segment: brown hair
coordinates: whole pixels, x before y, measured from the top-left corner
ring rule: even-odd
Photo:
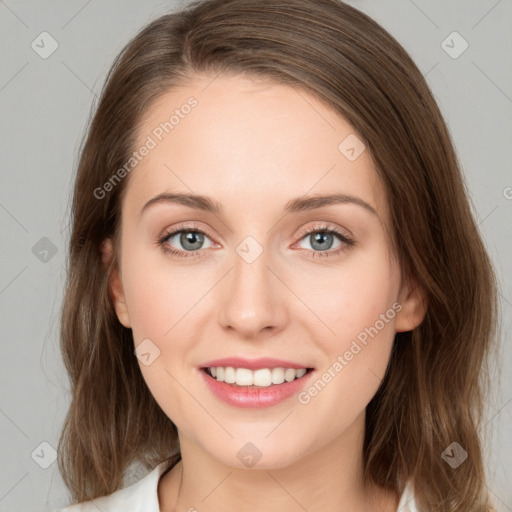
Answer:
[[[489,506],[479,430],[489,383],[489,356],[497,344],[498,309],[496,277],[473,218],[467,191],[447,127],[423,76],[401,45],[370,17],[336,0],[208,0],[190,5],[181,12],[164,15],[146,26],[122,51],[111,68],[81,151],[74,191],[66,293],[62,310],[61,349],[71,384],[71,402],[59,443],[59,470],[75,502],[111,493],[122,487],[127,467],[140,462],[148,469],[179,453],[176,428],[150,394],[138,366],[131,331],[118,322],[108,292],[108,279],[115,261],[105,270],[99,249],[105,239],[119,237],[121,196],[129,178],[124,179],[99,200],[94,193],[127,162],[134,149],[139,123],[150,105],[158,96],[199,73],[243,73],[298,87],[316,96],[348,121],[369,150],[388,195],[395,244],[403,276],[411,276],[425,290],[429,306],[424,320],[415,330],[396,334],[391,359],[383,383],[367,408],[364,450],[364,480],[401,492],[406,481],[413,481],[417,504],[422,510],[451,511],[485,511]],[[454,440],[468,452],[468,459],[454,470],[440,456]]]

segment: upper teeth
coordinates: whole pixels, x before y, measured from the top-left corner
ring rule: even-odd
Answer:
[[[280,384],[285,381],[290,382],[297,378],[302,377],[306,372],[305,368],[298,369],[288,368],[266,368],[253,371],[245,368],[223,367],[210,367],[208,369],[212,376],[218,381],[241,386],[247,386],[254,385],[264,387],[274,384]]]

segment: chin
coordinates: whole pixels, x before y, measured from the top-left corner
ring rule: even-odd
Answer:
[[[272,470],[285,468],[297,462],[305,453],[298,451],[297,440],[289,436],[285,439],[289,442],[285,443],[283,436],[278,436],[275,431],[271,436],[275,435],[275,439],[270,440],[261,435],[257,437],[249,436],[237,435],[224,446],[213,446],[208,450],[213,458],[225,465],[233,468],[242,469],[259,469]]]

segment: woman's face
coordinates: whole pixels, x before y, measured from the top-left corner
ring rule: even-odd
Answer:
[[[138,131],[137,162],[131,172],[123,201],[119,269],[111,278],[111,290],[119,320],[132,330],[141,372],[157,403],[178,428],[181,438],[228,466],[282,467],[333,444],[355,430],[360,437],[366,406],[376,392],[385,373],[396,331],[412,330],[422,319],[416,296],[400,281],[400,272],[388,242],[389,212],[384,189],[372,166],[371,158],[348,123],[304,90],[235,76],[201,77],[161,97],[148,111]]]

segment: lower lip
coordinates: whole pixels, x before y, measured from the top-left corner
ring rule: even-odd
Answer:
[[[302,377],[289,382],[285,382],[281,384],[258,388],[250,388],[234,386],[226,383],[218,381],[200,368],[199,370],[211,392],[219,399],[230,405],[243,408],[261,408],[273,406],[283,401],[297,393],[303,388],[311,376],[315,370],[310,370]]]

